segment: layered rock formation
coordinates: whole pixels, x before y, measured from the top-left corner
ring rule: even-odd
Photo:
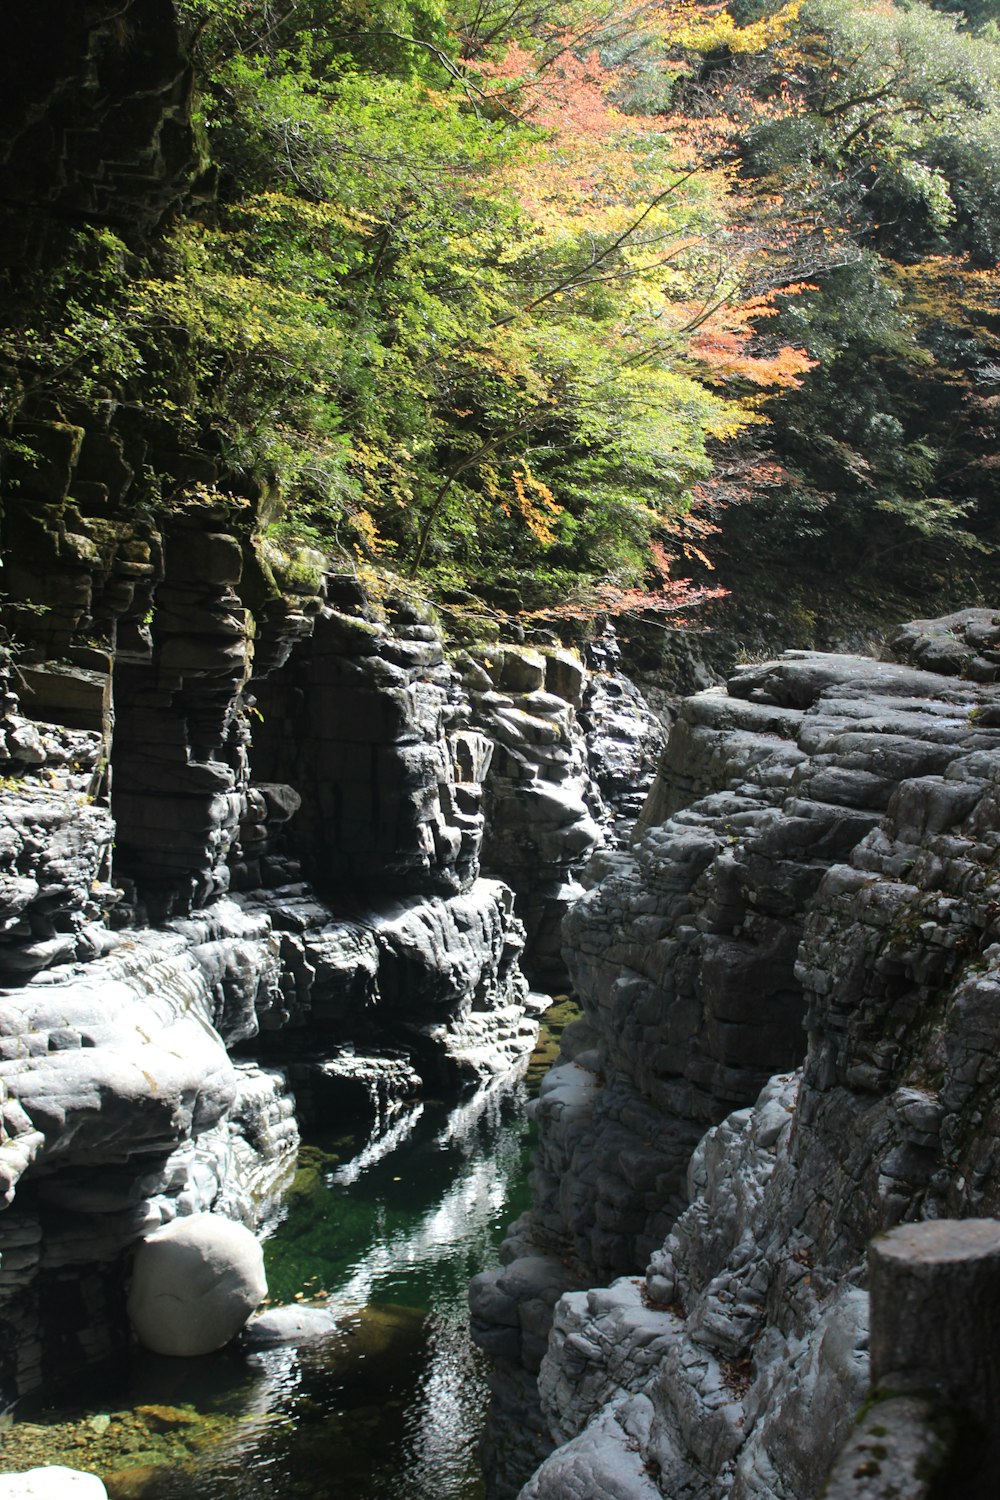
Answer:
[[[872,1234],[908,1218],[997,1214],[1000,1182],[992,1150],[1000,1098],[992,1019],[997,1001],[997,790],[1000,773],[1000,625],[984,610],[903,631],[895,663],[790,652],[684,704],[636,849],[605,859],[606,875],[568,919],[568,953],[584,1002],[584,1020],[539,1102],[542,1139],[533,1212],[512,1233],[505,1267],[474,1286],[473,1308],[484,1343],[499,1351],[493,1440],[499,1450],[540,1365],[540,1401],[527,1416],[536,1438],[498,1472],[497,1494],[513,1493],[544,1445],[561,1444],[524,1490],[524,1500],[676,1496],[803,1500],[817,1493],[867,1386],[865,1248]],[[624,1272],[608,1289],[576,1292],[559,1301],[543,1358],[556,1281],[583,1287]],[[954,676],[904,665],[928,660]],[[499,1328],[519,1333],[498,1349]]]
[[[483,853],[485,867],[518,891],[518,909],[528,935],[527,969],[534,982],[550,990],[564,986],[568,978],[561,950],[561,919],[584,890],[579,879],[596,849],[619,843],[620,833],[630,832],[652,778],[664,737],[663,728],[632,684],[609,662],[589,672],[576,653],[561,648],[554,638],[535,647],[502,644],[466,651],[456,659],[479,726],[495,746],[485,783],[485,808],[488,828]]]
[[[7,1298],[4,1378],[10,1391],[36,1385],[50,1357],[69,1367],[120,1337],[121,1254],[137,1237],[180,1214],[212,1209],[258,1225],[293,1162],[297,1136],[289,1078],[310,1120],[338,1117],[384,1125],[399,1102],[425,1083],[457,1087],[506,1069],[532,1045],[536,1009],[517,965],[523,938],[508,887],[478,876],[481,780],[492,747],[461,725],[469,710],[432,630],[341,614],[314,597],[316,628],[286,688],[293,698],[303,677],[315,735],[273,713],[270,734],[301,754],[302,792],[271,778],[253,781],[251,725],[254,618],[234,592],[242,577],[240,546],[209,517],[188,532],[175,575],[168,545],[146,652],[108,653],[103,691],[89,703],[91,729],[32,722],[7,691],[5,727],[9,775],[3,785],[4,992],[0,1009],[0,1185],[9,1208],[0,1221],[0,1287]],[[96,673],[37,653],[36,681],[58,686],[34,707],[53,722]],[[58,1298],[80,1301],[64,1321],[62,1349],[42,1342],[41,1304]],[[301,802],[302,837],[277,848]],[[114,790],[109,807],[102,758],[109,750]],[[350,776],[348,764],[364,762],[367,780]]]
[[[120,434],[39,421],[7,497],[9,613],[20,633],[16,652],[0,656],[0,899],[0,1195],[0,1318],[6,1319],[0,1377],[11,1394],[108,1351],[123,1338],[123,1256],[137,1238],[180,1214],[212,1210],[259,1226],[294,1161],[298,1120],[382,1127],[421,1088],[461,1089],[507,1069],[532,1046],[540,1004],[521,975],[522,914],[532,927],[529,972],[552,978],[550,935],[594,846],[614,838],[613,821],[598,791],[579,709],[588,693],[616,693],[626,709],[603,715],[594,766],[652,757],[658,726],[611,674],[596,682],[571,651],[511,644],[450,658],[425,609],[400,596],[373,603],[352,578],[327,574],[317,553],[283,554],[217,487],[219,465],[203,454],[199,482],[181,479],[171,507],[138,519],[129,502],[141,457]],[[59,1339],[41,1309],[62,1307]]]

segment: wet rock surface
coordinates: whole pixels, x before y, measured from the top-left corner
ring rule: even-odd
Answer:
[[[58,1466],[46,1465],[21,1474],[0,1477],[0,1497],[4,1500],[64,1500],[107,1500],[107,1492],[101,1480],[95,1475]]]
[[[991,1150],[1000,1091],[985,1019],[995,1006],[999,755],[992,683],[890,662],[789,652],[683,704],[636,847],[605,859],[606,874],[566,920],[568,954],[584,1013],[538,1106],[542,1137],[532,1213],[513,1230],[511,1252],[560,1258],[584,1289],[557,1303],[531,1418],[542,1433],[519,1450],[527,1468],[541,1444],[561,1443],[524,1490],[525,1500],[603,1494],[803,1500],[819,1493],[868,1385],[868,1304],[864,1254],[869,1237],[902,1221],[997,1214],[1000,1185]],[[509,1454],[496,1494],[517,1493],[510,1389],[531,1393],[530,1369],[522,1357],[499,1369],[494,1442]],[[908,655],[937,633],[924,622],[904,633]],[[535,1343],[548,1330],[546,1313],[531,1326]],[[626,1273],[603,1291],[594,1282]],[[474,1288],[474,1316],[487,1310]]]

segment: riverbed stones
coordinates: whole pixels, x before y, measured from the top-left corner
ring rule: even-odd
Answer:
[[[344,1320],[342,1312],[327,1306],[303,1306],[298,1303],[271,1308],[251,1316],[244,1329],[243,1346],[250,1350],[266,1349],[281,1346],[297,1346],[329,1338],[341,1330]]]
[[[136,1253],[128,1304],[129,1316],[139,1341],[152,1352],[175,1356],[196,1356],[218,1350],[236,1336],[267,1292],[262,1250],[256,1239],[245,1227],[211,1214],[199,1214],[173,1221],[145,1238]]]

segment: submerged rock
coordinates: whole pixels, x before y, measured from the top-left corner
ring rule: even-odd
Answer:
[[[267,1293],[261,1246],[247,1228],[212,1214],[198,1214],[166,1225],[144,1240],[137,1251],[128,1305],[129,1315],[139,1341],[152,1352],[175,1356],[191,1356],[210,1353],[232,1340]]]
[[[268,1309],[250,1318],[244,1330],[244,1346],[250,1350],[308,1343],[334,1335],[342,1325],[343,1314],[328,1306],[301,1306],[294,1303]]]

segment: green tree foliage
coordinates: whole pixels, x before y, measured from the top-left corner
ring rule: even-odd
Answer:
[[[794,382],[807,359],[763,344],[743,361],[754,379],[733,381],[706,342],[706,330],[729,331],[732,357],[752,334],[738,307],[747,290],[745,256],[725,241],[726,190],[719,174],[686,172],[656,114],[638,112],[633,81],[659,55],[661,101],[671,84],[643,5],[613,16],[591,0],[528,7],[384,1],[355,8],[308,0],[177,0],[198,77],[198,126],[215,188],[152,249],[85,232],[41,300],[46,317],[14,329],[7,348],[22,377],[15,405],[30,391],[135,407],[153,422],[177,428],[181,443],[220,455],[232,476],[255,476],[283,496],[285,526],[305,538],[454,585],[479,584],[512,567],[544,597],[605,579],[628,586],[650,569],[649,547],[689,504],[692,485],[709,472],[708,446],[760,420],[756,390]]]
[[[1,354],[12,374],[6,416],[75,402],[102,414],[129,411],[168,447],[211,453],[234,491],[266,492],[282,527],[303,541],[421,578],[439,589],[516,585],[529,606],[663,582],[671,568],[707,567],[706,540],[719,525],[734,577],[767,550],[784,564],[871,578],[889,557],[897,579],[968,573],[995,527],[990,438],[999,354],[995,267],[1000,239],[1000,46],[985,16],[887,0],[735,0],[731,6],[670,0],[369,0],[175,0],[197,78],[197,126],[205,163],[186,210],[154,244],[85,229],[10,319]]]

